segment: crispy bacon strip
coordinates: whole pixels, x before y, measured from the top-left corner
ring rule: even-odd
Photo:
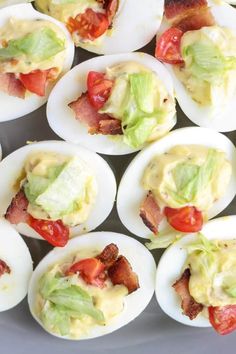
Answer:
[[[110,243],[112,244],[107,245],[104,249],[96,258],[98,259],[105,265],[106,269],[107,269],[112,266],[118,257],[119,250],[116,244]]]
[[[207,26],[211,26],[215,24],[215,21],[210,9],[206,0],[165,0],[165,15],[168,21],[174,26],[179,28],[185,32],[191,30],[197,30],[203,27]]]
[[[108,270],[108,274],[114,286],[118,284],[126,286],[128,290],[129,294],[133,292],[139,288],[139,283],[137,274],[133,271],[131,266],[127,259],[123,256],[121,254],[115,262]]]
[[[211,13],[209,8],[205,9],[201,9],[196,13],[194,13],[180,21],[177,25],[178,29],[179,27],[183,32],[202,29],[200,28],[205,27],[212,26],[215,24],[215,20],[212,14]]]
[[[122,129],[121,122],[120,120],[111,118],[112,119],[100,120],[99,123],[99,127],[98,131],[100,134],[107,135],[122,135],[123,133]]]
[[[119,0],[105,0],[105,6],[106,12],[108,19],[110,27],[111,29],[112,25],[112,22],[118,10],[119,6]]]
[[[206,9],[208,6],[207,0],[165,0],[165,15],[168,21],[174,22],[178,21],[178,22],[185,17],[204,8]]]
[[[189,282],[190,276],[191,274],[189,269],[185,269],[185,270],[180,279],[179,279],[172,285],[175,290],[179,296],[180,296],[182,301],[181,303],[181,307],[183,310],[183,314],[187,316],[192,320],[197,317],[197,316],[203,309],[203,305],[196,302],[189,292]]]
[[[27,211],[27,208],[29,203],[27,199],[23,190],[22,188],[15,196],[12,200],[6,212],[5,217],[9,222],[13,224],[17,224],[22,222],[27,224],[30,220],[30,216]]]
[[[121,121],[116,119],[112,118],[106,114],[102,114],[98,113],[95,109],[90,103],[87,93],[83,93],[78,99],[72,102],[68,105],[75,113],[76,118],[82,123],[86,124],[89,128],[89,134],[97,134],[110,135],[121,134]]]
[[[142,219],[144,223],[154,234],[158,234],[158,227],[163,217],[163,215],[161,212],[160,208],[157,203],[151,191],[150,191],[143,202],[142,203],[140,207],[140,214],[139,214]]]
[[[8,95],[13,96],[24,99],[26,90],[25,88],[19,79],[16,78],[14,74],[10,73],[0,73],[0,91],[7,93]]]
[[[10,274],[11,270],[10,268],[4,261],[0,259],[0,277],[4,274],[6,274],[4,273]]]

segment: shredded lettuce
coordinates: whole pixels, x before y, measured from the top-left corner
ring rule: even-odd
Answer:
[[[222,76],[228,71],[236,68],[236,58],[232,56],[225,57],[219,48],[213,43],[209,41],[203,42],[196,42],[188,46],[183,48],[183,57],[185,61],[190,59],[191,65],[190,69],[193,75],[203,80],[211,82],[215,80],[220,76]]]
[[[197,235],[198,239],[197,241],[192,243],[188,245],[187,246],[186,248],[189,254],[195,252],[203,252],[209,255],[213,253],[214,252],[219,250],[219,248],[216,243],[209,240],[201,233],[198,233]]]
[[[98,112],[109,114],[117,118],[118,116],[122,121],[122,127],[124,136],[124,140],[126,144],[134,148],[138,148],[142,146],[146,143],[156,126],[161,122],[163,122],[163,117],[165,116],[165,112],[161,108],[157,106],[155,98],[157,93],[155,78],[154,74],[151,72],[143,72],[126,75],[128,74],[125,74],[118,78],[116,80],[110,96],[104,107]]]
[[[49,28],[42,28],[26,35],[24,37],[14,40],[9,40],[7,47],[0,48],[0,60],[4,60],[13,58],[17,58],[25,54],[29,60],[36,62],[40,62],[48,59],[54,56],[65,49],[65,41],[59,38],[53,30]]]
[[[47,177],[44,177],[36,175],[32,173],[31,172],[27,173],[27,181],[24,187],[25,194],[28,200],[31,204],[35,204],[35,202],[37,198],[40,194],[44,193],[49,186],[59,175],[63,169],[65,165],[63,163],[62,165],[49,167],[47,173]]]
[[[46,211],[52,220],[61,219],[62,217],[80,209],[82,204],[86,202],[87,194],[87,186],[91,186],[91,177],[88,172],[80,162],[77,158],[73,158],[67,162],[55,179],[50,181],[46,189],[41,193],[38,196],[35,200],[35,204],[41,207],[45,211]]]
[[[86,315],[92,318],[99,324],[105,324],[103,312],[96,308],[93,302],[93,298],[84,290],[79,286],[73,284],[73,277],[64,277],[55,270],[57,269],[53,269],[41,278],[39,284],[39,291],[44,300],[46,300],[41,312],[40,317],[46,327],[57,331],[62,335],[68,335],[70,331],[70,323],[71,319],[81,319],[85,315]]]
[[[146,246],[149,250],[166,248],[184,236],[184,233],[178,232],[173,230],[165,231],[159,232],[157,236],[150,235],[150,242],[145,244]]]
[[[154,105],[154,98],[153,91],[155,90],[155,86],[154,77],[152,73],[148,72],[142,72],[144,73],[131,74],[129,78],[130,79],[130,83],[131,91],[135,99],[138,109],[146,113],[152,114],[155,108]]]
[[[180,163],[173,169],[172,174],[176,187],[176,192],[168,188],[168,192],[175,201],[180,204],[193,203],[196,198],[198,194],[202,193],[209,184],[214,176],[219,167],[222,163],[224,158],[223,154],[214,149],[209,149],[205,162],[200,166],[195,165],[190,163]]]

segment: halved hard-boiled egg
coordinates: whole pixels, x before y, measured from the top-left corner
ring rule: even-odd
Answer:
[[[209,221],[204,227],[200,234],[190,234],[170,246],[163,254],[158,265],[156,277],[156,297],[160,306],[165,313],[177,321],[187,325],[198,327],[207,327],[212,325],[219,334],[227,334],[236,329],[235,294],[234,292],[235,266],[236,235],[235,237],[236,216],[226,216]]]
[[[145,309],[152,297],[154,291],[156,266],[152,255],[142,244],[132,238],[121,234],[110,232],[93,232],[70,240],[67,246],[63,249],[55,248],[43,259],[35,269],[29,285],[28,301],[31,312],[36,321],[50,334],[67,339],[86,339],[95,338],[112,332],[122,327],[133,320]]]
[[[1,8],[17,4],[26,3],[31,2],[31,0],[0,0],[0,8]]]
[[[109,214],[113,206],[116,193],[116,183],[114,175],[107,163],[98,155],[83,148],[61,141],[45,141],[36,143],[32,143],[17,150],[6,157],[0,164],[1,179],[0,184],[0,214],[10,221],[21,234],[31,237],[45,239],[54,246],[64,246],[71,237],[92,230],[104,221]]]
[[[145,4],[142,0],[110,0],[106,1],[100,0],[69,1],[59,0],[35,0],[35,4],[37,9],[65,23],[70,31],[76,46],[79,46],[92,52],[99,54],[110,54],[128,52],[136,50],[146,45],[155,35],[160,25],[162,19],[164,7],[164,1],[146,0]]]
[[[223,2],[202,0],[194,2],[183,1],[182,6],[174,5],[173,1],[166,1],[166,5],[165,12],[166,16],[165,23],[163,27],[164,33],[158,33],[157,38],[156,57],[165,63],[173,79],[177,100],[181,108],[188,118],[197,125],[213,129],[222,132],[232,131],[236,129],[236,125],[233,113],[236,108],[236,12],[233,7]]]
[[[118,155],[130,153],[138,150],[152,141],[168,133],[176,122],[175,103],[171,78],[164,66],[151,56],[144,53],[131,53],[97,57],[77,65],[60,80],[54,88],[50,95],[47,106],[47,115],[49,124],[54,131],[65,140],[78,144],[97,152],[105,154]]]
[[[31,255],[26,245],[21,237],[18,233],[7,221],[0,217],[0,312],[7,310],[17,305],[27,295],[28,285],[33,269]]]
[[[236,151],[234,146],[228,138],[221,134],[205,128],[193,127],[176,129],[138,154],[129,165],[122,178],[119,186],[117,200],[117,208],[120,219],[127,229],[139,237],[148,238],[153,234],[151,238],[155,247],[167,247],[179,232],[180,236],[189,231],[199,231],[204,221],[212,218],[225,209],[235,196],[236,188]]]
[[[56,20],[35,10],[31,4],[17,4],[0,10],[0,40],[1,44],[0,49],[0,101],[1,107],[0,122],[18,118],[35,110],[44,104],[47,100],[49,94],[56,81],[71,68],[74,56],[74,46],[69,33],[63,24]]]

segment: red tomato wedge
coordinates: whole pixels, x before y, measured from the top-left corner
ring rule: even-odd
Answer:
[[[66,275],[68,275],[79,272],[81,276],[86,283],[101,287],[104,285],[105,276],[104,269],[105,271],[105,266],[99,259],[95,258],[89,258],[79,261],[74,264],[67,270]]]
[[[175,229],[181,232],[197,232],[201,230],[202,228],[203,222],[203,218],[202,213],[192,206],[188,206],[177,209],[166,207],[165,206],[164,213],[167,218],[169,224]]]
[[[236,305],[227,305],[229,306],[217,307],[212,307],[212,306],[208,308],[210,322],[213,327],[219,334],[224,335],[228,334],[235,330],[236,330]]]
[[[27,74],[20,74],[19,79],[27,90],[38,95],[39,96],[45,96],[46,85],[48,76],[49,70],[45,70],[43,71],[39,70],[35,70]]]
[[[158,38],[157,39],[155,53],[155,57],[159,60],[166,63],[173,64],[180,64],[184,63],[183,59],[181,55],[180,44],[181,46],[181,39],[184,33],[184,32],[177,28],[172,27],[174,28],[170,28],[166,31]]]
[[[70,17],[67,24],[67,27],[70,33],[76,32],[84,39],[93,40],[99,37],[104,34],[109,27],[109,23],[108,19],[106,15],[101,13],[98,13],[89,8],[83,13],[78,15],[74,18]]]
[[[63,224],[62,220],[53,221],[36,219],[32,217],[31,216],[29,223],[30,226],[46,240],[52,245],[56,247],[64,247],[67,243],[69,239],[69,228]]]
[[[114,83],[113,81],[105,78],[105,74],[93,71],[90,71],[88,74],[87,79],[88,97],[91,104],[94,108],[98,110],[103,107],[103,106],[109,97],[112,88]]]

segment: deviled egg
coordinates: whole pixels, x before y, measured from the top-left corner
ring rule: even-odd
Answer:
[[[235,233],[236,223],[236,216],[228,216],[213,220],[207,223],[202,230],[201,234],[189,235],[178,241],[167,249],[162,256],[157,269],[156,282],[156,297],[159,304],[163,311],[175,320],[187,325],[199,327],[207,327],[212,325],[215,330],[220,334],[224,335],[229,333],[236,329],[236,308],[235,285],[236,267],[235,263],[236,255],[236,237]]]
[[[139,242],[125,235],[109,232],[97,232],[81,236],[69,241],[68,245],[62,249],[55,248],[39,263],[34,272],[29,285],[28,300],[31,313],[38,323],[49,333],[65,339],[86,339],[98,337],[112,332],[122,327],[134,319],[145,309],[152,297],[154,291],[156,266],[151,253]]]
[[[7,310],[15,306],[24,299],[27,293],[29,281],[33,271],[32,261],[30,253],[26,245],[21,237],[18,233],[7,221],[0,217],[0,312]]]
[[[5,8],[0,11],[0,101],[1,107],[0,122],[18,118],[35,110],[44,104],[47,100],[49,94],[56,81],[71,68],[74,56],[74,46],[68,31],[60,22],[36,11],[31,4],[19,4]]]
[[[216,130],[222,132],[232,131],[236,129],[236,124],[233,113],[236,108],[236,12],[233,7],[223,2],[217,3],[213,1],[202,0],[189,2],[184,0],[181,5],[173,5],[174,1],[166,1],[165,10],[166,19],[164,27],[166,30],[161,34],[157,35],[156,57],[160,60],[166,63],[166,66],[172,76],[176,93],[176,97],[182,109],[189,119],[198,125]]]
[[[13,224],[19,232],[24,235],[36,238],[45,239],[52,245],[62,247],[68,242],[69,238],[93,229],[103,222],[109,214],[113,206],[116,192],[116,184],[114,175],[107,163],[99,155],[68,143],[60,141],[47,141],[36,143],[32,143],[17,150],[6,157],[0,164],[0,214]]]
[[[146,45],[155,35],[161,23],[164,7],[164,1],[146,0],[145,3],[141,0],[60,0],[35,0],[35,5],[37,9],[49,15],[66,24],[76,45],[95,53],[100,54],[108,54],[128,52],[136,50]]]
[[[144,146],[168,133],[176,123],[175,102],[171,77],[163,65],[150,55],[143,53],[132,53],[97,57],[76,66],[59,81],[50,94],[47,106],[47,115],[49,124],[54,131],[65,140],[78,144],[97,152],[105,154],[118,155],[130,153],[140,149]]]
[[[205,128],[189,127],[172,131],[168,135],[139,153],[130,164],[124,174],[119,186],[117,200],[117,210],[122,223],[133,233],[139,237],[150,238],[152,242],[148,244],[149,248],[161,248],[165,247],[186,233],[200,231],[204,222],[212,218],[225,209],[235,196],[236,190],[236,149],[230,140],[221,134]]]
[[[33,0],[0,0],[0,8],[1,8],[17,4],[26,3],[28,3],[32,1]]]

